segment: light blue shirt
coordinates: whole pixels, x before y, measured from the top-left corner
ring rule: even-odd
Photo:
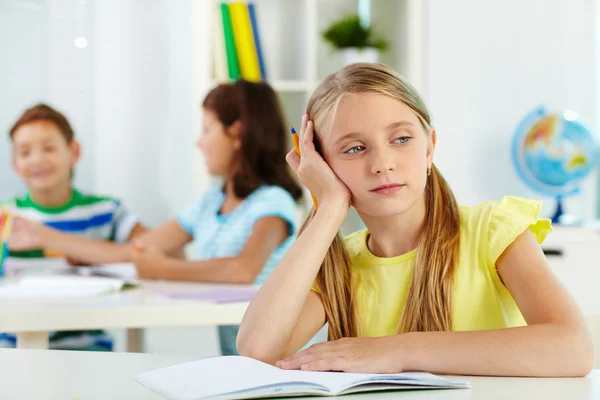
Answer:
[[[216,186],[209,189],[197,200],[192,203],[179,213],[177,219],[180,226],[194,238],[195,253],[193,258],[201,260],[228,257],[234,257],[240,254],[252,232],[254,224],[259,220],[266,217],[279,217],[289,224],[289,236],[272,253],[254,283],[259,284],[263,283],[291,246],[297,231],[296,212],[296,204],[292,196],[285,190],[277,186],[262,185],[248,196],[232,211],[224,215],[218,214],[225,199],[225,195],[221,186]]]

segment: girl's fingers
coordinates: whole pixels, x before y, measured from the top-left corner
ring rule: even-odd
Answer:
[[[328,351],[333,348],[331,345],[332,342],[322,342],[324,343],[319,343],[311,345],[310,347],[295,353],[289,356],[281,361],[286,361],[295,360],[306,356],[310,354],[316,354],[322,352]]]
[[[306,125],[308,121],[308,116],[307,114],[303,114],[302,116],[301,123],[301,128],[299,133],[299,137],[300,139],[304,136],[305,128],[306,130]]]
[[[284,369],[300,369],[307,365],[316,363],[320,361],[338,359],[343,359],[344,355],[344,352],[341,352],[334,349],[326,349],[325,351],[321,351],[312,353],[306,353],[301,357],[285,361],[281,361],[276,364],[279,368]]]
[[[349,367],[347,360],[341,357],[336,357],[330,358],[316,360],[312,362],[306,363],[301,366],[301,369],[305,371],[347,371]]]
[[[332,342],[328,342],[318,343],[313,345],[308,348],[295,353],[286,357],[279,361],[286,362],[300,359],[309,355],[319,354],[330,353],[336,350],[337,346],[337,340]]]
[[[312,121],[308,120],[306,124],[306,128],[304,130],[302,137],[300,137],[300,151],[302,155],[308,155],[315,150],[313,141],[314,135],[313,129],[314,125]]]
[[[335,352],[326,352],[324,353],[317,353],[305,354],[301,357],[289,360],[279,361],[275,365],[282,369],[300,369],[304,365],[312,363],[319,360],[333,358],[341,355]]]
[[[303,114],[301,120],[301,126],[299,132],[297,132],[297,135],[298,137],[300,143],[305,134],[306,126],[308,119],[308,118],[307,114]]]
[[[286,160],[287,162],[296,174],[300,163],[300,158],[297,154],[294,148],[286,155]]]
[[[301,125],[300,132],[298,132],[298,137],[300,146],[300,150],[302,150],[302,141],[305,136],[307,125],[308,119],[308,115],[303,113],[301,121]]]
[[[315,361],[319,359],[318,355],[307,355],[298,359],[286,361],[280,361],[276,363],[276,366],[282,369],[289,370],[293,370],[300,369],[302,365],[304,365]]]

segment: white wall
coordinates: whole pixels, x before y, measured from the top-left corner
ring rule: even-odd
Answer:
[[[155,226],[163,222],[194,197],[194,161],[196,150],[194,142],[198,131],[199,99],[192,80],[192,54],[191,1],[170,2],[166,0],[154,0],[151,7],[143,0],[104,0],[94,2],[94,54],[95,58],[94,79],[95,153],[95,189],[101,192],[116,193],[150,225]]]
[[[514,130],[521,118],[535,106],[544,103],[559,110],[572,109],[587,119],[594,129],[598,129],[596,112],[598,101],[595,89],[600,67],[594,54],[599,51],[594,35],[595,2],[591,0],[515,0],[493,1],[467,0],[429,0],[427,27],[428,37],[428,89],[425,93],[438,133],[438,148],[434,160],[449,180],[461,204],[472,204],[509,194],[544,199],[544,212],[547,216],[553,211],[554,201],[529,190],[518,178],[511,163],[510,144]],[[580,197],[567,200],[567,212],[586,218],[594,217],[596,212],[596,178],[586,180]]]
[[[77,139],[83,144],[84,157],[77,168],[74,181],[79,188],[86,190],[92,189],[94,184],[92,170],[95,156],[93,150],[93,133],[91,73],[92,61],[90,50],[75,48],[74,39],[79,36],[87,35],[90,21],[90,7],[88,1],[60,0],[39,0],[23,1],[10,0],[0,2],[0,48],[2,55],[0,66],[0,161],[4,163],[0,169],[0,199],[7,199],[23,192],[25,188],[9,166],[11,146],[7,131],[25,109],[39,102],[46,102],[64,112],[75,130]]]
[[[0,126],[0,159],[3,164],[0,170],[0,198],[5,199],[24,189],[9,165],[11,151],[8,136],[8,131],[18,115],[26,106],[32,102],[32,97],[41,97],[46,95],[47,87],[44,67],[47,63],[46,40],[45,32],[47,28],[47,10],[41,5],[32,9],[24,8],[13,3],[1,2],[0,7],[0,45],[3,60],[0,64]]]
[[[193,79],[193,42],[191,21],[192,1],[153,0],[151,5],[141,0],[35,0],[27,1],[7,0],[0,3],[0,47],[2,54],[0,65],[0,157],[7,163],[0,170],[0,199],[6,199],[26,190],[8,165],[10,154],[9,128],[24,109],[40,101],[46,102],[64,112],[74,127],[77,139],[82,143],[82,158],[76,169],[75,185],[83,190],[119,197],[149,225],[156,226],[172,216],[198,193],[194,184],[197,176],[204,177],[194,169],[197,162],[195,141],[199,126],[199,94]],[[77,36],[86,36],[89,45],[83,49],[75,47],[74,41]]]

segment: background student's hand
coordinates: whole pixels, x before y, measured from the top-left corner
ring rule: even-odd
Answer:
[[[9,248],[14,251],[20,251],[44,248],[47,239],[50,235],[54,234],[55,230],[40,223],[21,217],[14,217],[12,231],[12,233],[9,239]]]
[[[131,262],[135,265],[139,279],[159,279],[163,278],[164,267],[168,258],[164,253],[155,250],[136,248],[132,247],[131,252]]]
[[[302,126],[299,135],[299,139],[301,158],[296,153],[294,148],[287,154],[286,159],[288,163],[304,185],[305,185],[316,198],[320,207],[326,204],[331,204],[335,207],[344,207],[346,212],[350,205],[351,194],[348,188],[339,178],[316,150],[313,142],[314,136],[314,124],[309,119],[308,115],[304,114],[302,118]]]
[[[91,266],[94,265],[90,263],[83,260],[82,260],[68,256],[65,257],[65,258],[67,262],[70,266],[79,267]]]
[[[360,373],[402,373],[401,360],[398,347],[398,336],[348,338],[317,344],[277,362],[276,366],[282,369],[300,369],[308,371],[338,371]]]

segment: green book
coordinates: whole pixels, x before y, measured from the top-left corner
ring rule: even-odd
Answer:
[[[224,35],[225,39],[225,45],[227,57],[228,70],[230,79],[235,80],[239,79],[241,77],[239,63],[236,51],[236,48],[228,6],[225,2],[220,4],[222,13]]]

